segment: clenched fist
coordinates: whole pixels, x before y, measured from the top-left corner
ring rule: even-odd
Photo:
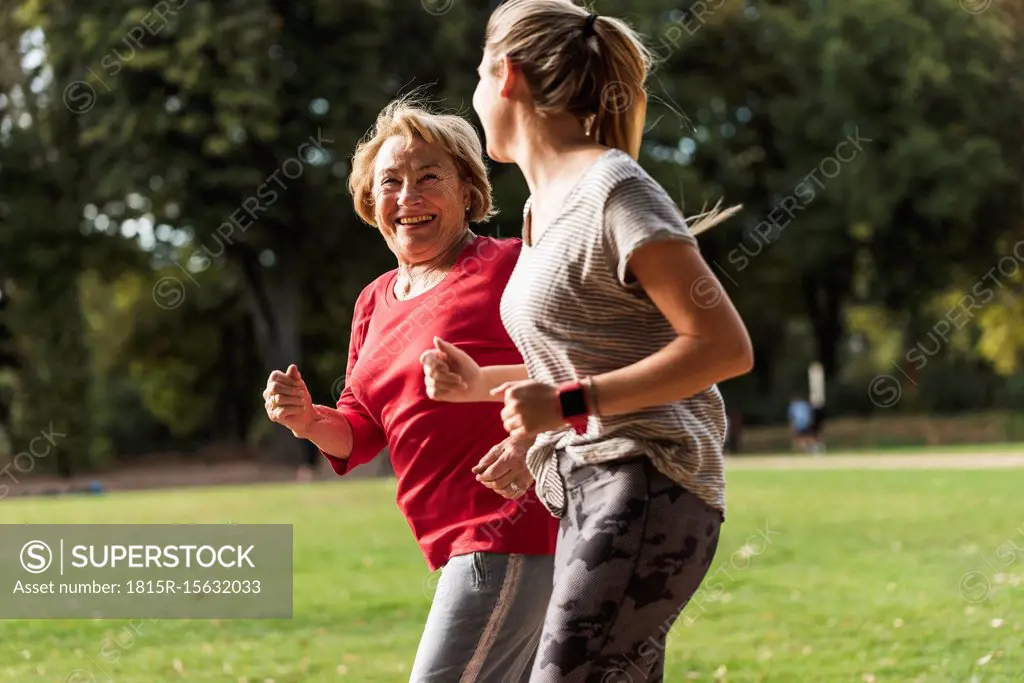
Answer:
[[[552,431],[565,427],[567,423],[562,416],[557,387],[546,383],[532,380],[509,381],[490,391],[492,396],[504,396],[504,405],[501,415],[505,429],[513,438],[533,438],[542,432]]]
[[[446,341],[435,336],[434,348],[423,352],[419,357],[424,369],[426,393],[431,399],[449,402],[475,402],[487,400],[482,387],[482,374],[480,366],[465,352]]]
[[[263,396],[268,417],[271,421],[287,427],[297,438],[304,438],[310,427],[319,418],[314,409],[311,396],[295,364],[289,366],[286,372],[275,371],[270,374]]]

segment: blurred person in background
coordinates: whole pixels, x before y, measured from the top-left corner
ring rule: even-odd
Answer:
[[[499,300],[520,252],[521,241],[476,236],[469,223],[486,221],[492,213],[491,190],[478,133],[464,118],[436,113],[403,98],[386,107],[365,139],[356,148],[348,184],[359,217],[379,230],[399,264],[366,287],[355,302],[345,387],[335,407],[314,404],[296,366],[271,373],[264,396],[268,418],[315,444],[339,476],[388,449],[397,479],[397,501],[432,571],[443,568],[409,679],[414,683],[520,682],[529,676],[551,590],[557,522],[537,500],[524,456],[532,439],[512,438],[504,431],[499,404],[455,405],[432,401],[425,393],[419,353],[437,337],[453,340],[480,364],[521,364],[522,359],[500,320]]]
[[[819,455],[825,452],[824,435],[824,429],[826,418],[826,399],[824,370],[821,362],[815,361],[809,367],[808,371],[809,389],[809,403],[812,413],[809,447],[810,452]]]
[[[713,211],[689,227],[671,198],[637,163],[646,112],[645,82],[650,68],[649,54],[625,22],[590,13],[566,0],[510,0],[490,16],[473,104],[483,124],[490,159],[519,166],[532,193],[524,212],[523,249],[501,301],[501,317],[525,360],[525,365],[488,366],[444,342],[423,356],[428,394],[448,401],[503,401],[502,417],[511,436],[538,437],[527,458],[542,501],[561,520],[552,597],[530,683],[589,683],[601,681],[663,682],[666,634],[702,582],[716,551],[725,508],[724,444],[727,414],[716,383],[746,373],[752,366],[752,348],[744,324],[697,249],[694,235],[734,213]]]
[[[741,410],[735,409],[729,415],[727,421],[726,436],[724,448],[725,455],[733,455],[739,453],[742,448],[743,422],[743,415]]]
[[[814,417],[812,408],[809,402],[799,395],[793,395],[788,407],[787,416],[791,431],[792,447],[794,451],[809,452],[814,439],[813,425]]]

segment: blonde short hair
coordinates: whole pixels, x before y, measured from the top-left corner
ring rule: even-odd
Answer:
[[[353,199],[355,211],[366,224],[376,227],[372,188],[375,162],[381,146],[388,138],[399,135],[409,138],[418,138],[443,150],[453,161],[461,178],[470,185],[470,207],[466,218],[471,222],[485,222],[497,212],[493,207],[491,186],[483,156],[483,148],[477,131],[467,120],[458,115],[438,113],[410,97],[404,97],[392,101],[380,112],[374,125],[356,146],[347,185]]]

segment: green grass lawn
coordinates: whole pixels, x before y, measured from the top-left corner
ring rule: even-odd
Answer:
[[[730,474],[730,512],[711,577],[670,634],[666,681],[895,682],[1024,682],[1024,471],[918,471],[738,471]],[[433,585],[403,520],[394,508],[392,482],[373,481],[116,494],[93,498],[23,499],[0,501],[0,518],[5,523],[228,523],[292,523],[295,531],[295,615],[293,620],[209,621],[0,621],[0,681],[74,683],[205,681],[297,683],[328,681],[405,682]],[[113,636],[122,643],[115,663],[108,655]]]
[[[958,444],[934,445],[930,446],[914,445],[903,445],[879,446],[868,448],[836,449],[822,455],[877,455],[881,453],[904,455],[982,455],[1024,452],[1024,444],[1018,443],[1006,442],[1002,443]]]
[[[856,448],[830,448],[819,456],[826,458],[830,456],[877,456],[881,455],[920,456],[965,456],[976,455],[981,456],[1010,454],[1015,455],[1024,453],[1024,443],[1014,442],[997,443],[928,445],[899,445]],[[750,452],[741,452],[732,457],[739,459],[749,456],[786,456],[813,457],[809,454],[795,452],[791,450],[778,450],[780,451]]]

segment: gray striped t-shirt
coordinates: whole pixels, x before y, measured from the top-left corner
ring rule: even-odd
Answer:
[[[671,325],[627,272],[627,262],[634,250],[648,241],[671,239],[697,244],[677,207],[663,189],[626,153],[612,149],[604,153],[585,173],[566,199],[560,213],[532,246],[525,243],[501,301],[501,319],[525,360],[531,379],[556,384],[612,371],[630,365],[660,350],[677,337]],[[566,488],[556,465],[556,448],[580,463],[600,463],[646,453],[656,468],[715,508],[725,512],[723,452],[726,424],[724,403],[716,385],[686,399],[624,415],[588,418],[588,432],[578,436],[572,428],[541,434],[526,458],[541,500],[556,517],[565,514]]]

